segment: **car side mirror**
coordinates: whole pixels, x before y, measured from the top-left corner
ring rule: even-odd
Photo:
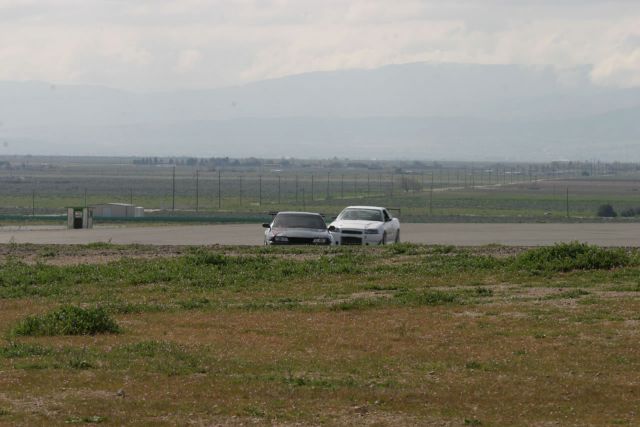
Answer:
[[[328,227],[328,231],[331,231],[332,232],[336,230],[336,227],[332,225]]]
[[[268,223],[263,223],[262,226],[264,228],[270,228],[270,224]]]

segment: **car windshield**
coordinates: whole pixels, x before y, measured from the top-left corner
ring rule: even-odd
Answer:
[[[273,228],[296,228],[319,229],[325,229],[326,225],[322,217],[316,215],[294,214],[278,214],[273,223]]]
[[[339,219],[344,220],[355,220],[376,221],[383,222],[382,214],[380,210],[370,209],[346,209],[340,215]]]

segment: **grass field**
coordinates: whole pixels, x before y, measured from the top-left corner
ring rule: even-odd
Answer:
[[[334,165],[319,161],[302,161],[281,169],[264,166],[231,165],[215,168],[181,165],[175,167],[175,196],[172,164],[138,165],[130,158],[25,158],[4,159],[11,167],[0,167],[0,214],[64,214],[64,207],[111,202],[130,203],[160,211],[157,215],[209,215],[230,213],[263,214],[273,210],[308,210],[335,215],[346,205],[369,204],[400,208],[405,221],[462,220],[563,220],[567,215],[567,189],[569,193],[569,215],[575,218],[595,218],[599,205],[610,203],[618,211],[640,207],[640,174],[638,165],[627,164],[593,165],[589,163],[528,164],[472,163],[371,162],[356,167],[344,162]]]
[[[0,245],[0,424],[36,425],[102,423],[106,425],[262,424],[329,425],[638,425],[640,421],[640,254],[637,250],[603,249],[576,244],[534,249],[495,246],[472,249],[443,246],[398,245],[379,248],[150,247],[97,244],[86,246],[40,246]]]

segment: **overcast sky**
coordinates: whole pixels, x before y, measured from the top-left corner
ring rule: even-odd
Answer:
[[[420,61],[507,64],[548,64],[560,67],[593,64],[591,79],[598,84],[614,86],[640,86],[640,1],[552,0],[440,0],[436,1],[368,0],[302,0],[226,1],[208,0],[0,0],[0,80],[40,80],[58,83],[97,84],[134,90],[170,90],[186,88],[213,88],[310,71],[376,67],[387,64]]]

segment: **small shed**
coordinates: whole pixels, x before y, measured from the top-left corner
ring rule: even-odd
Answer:
[[[96,217],[110,218],[111,217],[144,217],[144,208],[142,207],[124,203],[106,203],[104,204],[99,204],[92,206],[92,208]]]
[[[89,207],[67,207],[67,225],[69,229],[86,229],[93,228],[93,208]]]

